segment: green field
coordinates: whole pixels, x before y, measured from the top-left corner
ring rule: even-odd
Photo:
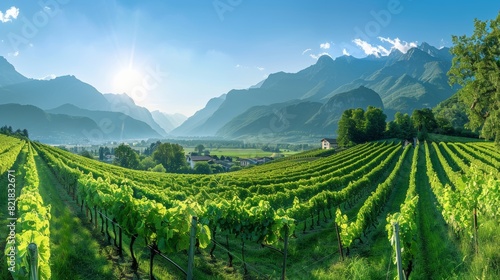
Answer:
[[[210,155],[215,156],[222,156],[222,155],[231,157],[236,158],[244,158],[267,157],[271,157],[276,155],[277,153],[265,151],[261,149],[253,148],[209,148],[205,150],[210,151]],[[281,150],[279,154],[286,156],[293,155],[299,153],[300,151]],[[186,153],[194,152],[196,150],[193,148],[183,148]]]
[[[193,279],[280,279],[285,267],[286,279],[390,279],[396,277],[395,253],[387,229],[392,227],[389,215],[400,223],[403,269],[410,279],[500,279],[500,244],[498,212],[500,201],[500,151],[492,142],[471,142],[453,138],[454,142],[427,142],[404,148],[396,142],[367,143],[334,153],[315,151],[294,154],[282,160],[235,172],[209,175],[155,173],[125,169],[86,158],[53,147],[0,136],[4,150],[0,155],[2,166],[0,201],[0,235],[7,238],[7,190],[7,169],[16,170],[17,198],[29,186],[33,185],[43,201],[32,207],[39,207],[38,213],[48,210],[52,214],[34,225],[48,225],[50,258],[39,263],[51,271],[52,279],[149,279],[151,251],[148,246],[155,247],[186,270],[189,262],[190,244],[193,244]],[[157,254],[154,258],[153,273],[156,279],[184,279],[184,273]],[[1,259],[0,278],[11,279],[6,256]],[[123,252],[120,257],[118,224],[122,229]],[[18,219],[17,236],[23,236],[22,221]],[[132,267],[132,251],[139,264],[135,271]],[[198,226],[191,228],[192,215],[198,218]],[[114,227],[99,212],[117,221]],[[27,209],[17,210],[18,218]],[[190,243],[191,232],[197,242]],[[2,252],[7,243],[3,241],[0,245]],[[232,156],[244,151],[237,148]],[[287,257],[283,267],[285,246]],[[131,251],[130,244],[137,234]]]

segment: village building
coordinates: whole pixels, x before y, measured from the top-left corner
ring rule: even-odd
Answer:
[[[246,167],[252,165],[256,165],[257,163],[258,162],[254,159],[240,159],[240,164],[242,167]]]
[[[195,163],[204,162],[208,162],[213,160],[214,159],[210,156],[194,156],[189,154],[189,155],[186,156],[186,159],[191,168],[194,169],[194,166],[197,164]]]
[[[322,149],[334,149],[338,147],[337,139],[329,138],[323,138],[321,141],[321,145]]]

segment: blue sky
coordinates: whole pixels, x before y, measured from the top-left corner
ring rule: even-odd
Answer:
[[[271,73],[280,71],[296,72],[314,63],[319,55],[324,53],[336,57],[346,54],[362,58],[369,53],[382,55],[394,48],[405,50],[414,45],[426,42],[437,47],[451,46],[451,35],[472,34],[474,18],[486,20],[495,18],[500,10],[500,1],[448,1],[408,0],[326,1],[196,0],[157,1],[109,0],[104,1],[50,0],[31,1],[3,0],[0,4],[0,53],[23,74],[31,78],[47,78],[64,75],[73,75],[104,93],[128,92],[138,104],[153,110],[190,115],[202,108],[210,98],[218,96],[234,88],[246,88],[261,81]]]

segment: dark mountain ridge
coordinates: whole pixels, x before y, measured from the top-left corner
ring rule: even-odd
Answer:
[[[237,138],[243,139],[249,137],[261,136],[263,141],[265,137],[288,136],[295,134],[324,135],[328,131],[328,135],[334,134],[337,128],[337,124],[344,110],[359,107],[365,109],[369,106],[373,106],[383,109],[383,104],[379,95],[374,91],[365,87],[359,87],[359,88],[333,96],[325,103],[312,101],[296,100],[268,105],[255,106],[250,108],[227,123],[215,134],[220,137]]]

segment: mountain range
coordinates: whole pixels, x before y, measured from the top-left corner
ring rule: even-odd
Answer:
[[[290,122],[286,129],[278,129],[272,135],[289,134],[293,131],[304,134],[323,136],[336,136],[336,122],[342,112],[325,109],[335,107],[336,102],[349,100],[347,107],[338,105],[339,110],[360,107],[367,109],[365,101],[377,103],[367,103],[382,108],[390,120],[397,111],[410,114],[416,109],[431,108],[452,95],[457,90],[448,85],[446,74],[451,65],[452,57],[448,48],[438,49],[424,42],[420,46],[409,49],[405,54],[395,49],[387,56],[378,56],[371,55],[364,58],[355,58],[351,56],[342,56],[334,59],[326,55],[320,57],[316,63],[296,73],[288,73],[280,72],[272,74],[258,86],[240,90],[232,90],[222,96],[210,100],[204,108],[196,113],[170,133],[181,136],[212,136],[244,138],[254,136],[257,131],[274,131],[270,121],[286,112],[298,112],[296,120],[287,120]],[[362,94],[367,94],[366,99],[359,99]],[[374,92],[378,95],[378,99],[373,96]]]
[[[170,115],[157,112],[156,118],[163,116],[163,124],[170,123],[165,127],[160,126],[148,109],[136,105],[132,99],[125,94],[103,94],[89,84],[83,82],[71,75],[58,77],[50,80],[44,80],[30,79],[17,72],[14,67],[0,56],[0,102],[2,110],[0,117],[0,124],[29,129],[32,138],[51,143],[121,141],[136,139],[163,138],[168,135],[167,131],[171,131],[183,121],[183,115]]]
[[[458,89],[448,86],[446,72],[450,68],[452,57],[447,47],[439,49],[424,43],[403,53],[395,49],[387,56],[369,56],[362,58],[343,56],[334,59],[326,55],[322,56],[312,65],[296,73],[279,72],[271,74],[263,81],[246,89],[235,89],[209,100],[205,106],[189,118],[179,115],[171,115],[158,111],[151,112],[147,109],[136,105],[127,94],[103,94],[89,84],[85,83],[70,75],[48,80],[29,79],[21,74],[4,58],[0,56],[0,102],[3,112],[0,116],[0,124],[18,124],[20,128],[26,128],[41,140],[54,141],[56,134],[66,141],[96,142],[101,141],[175,137],[196,137],[203,136],[245,139],[260,137],[282,138],[283,136],[304,135],[311,137],[335,137],[339,117],[345,109],[372,106],[382,108],[390,120],[397,111],[411,114],[413,110],[433,107],[453,94]],[[25,118],[19,116],[25,109],[32,117],[29,122],[20,122]]]

